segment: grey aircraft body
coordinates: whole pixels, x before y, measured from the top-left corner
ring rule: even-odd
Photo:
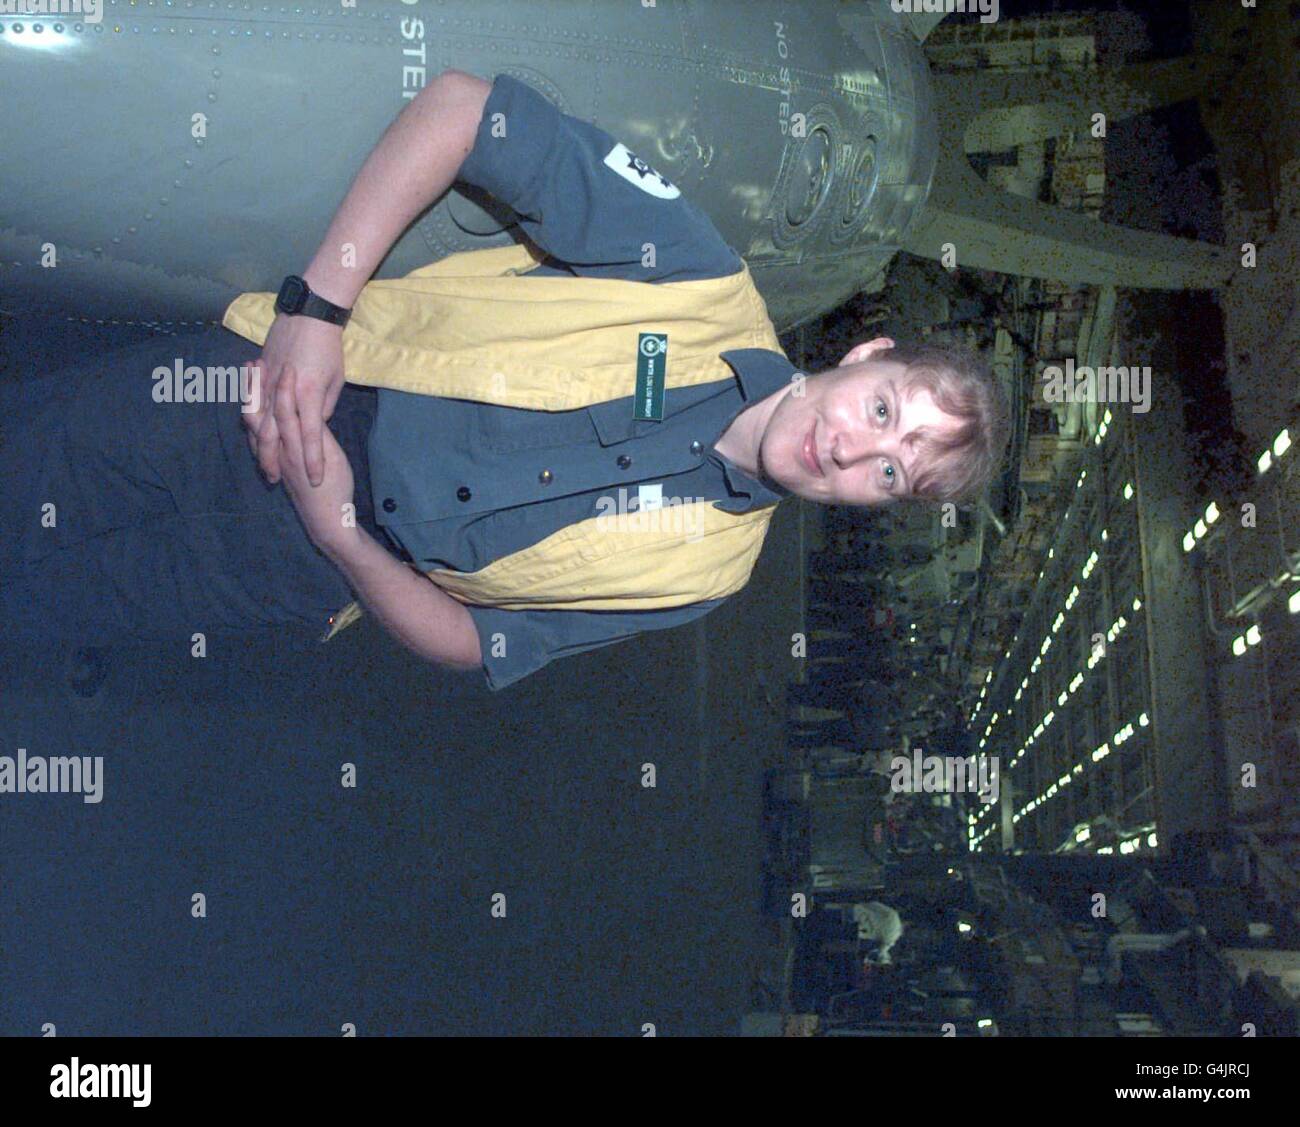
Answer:
[[[534,86],[567,111],[600,124],[690,196],[747,261],[781,332],[834,308],[856,292],[879,292],[897,249],[960,266],[1067,282],[1178,289],[1217,289],[1234,267],[1223,247],[1117,227],[1000,190],[974,173],[967,155],[1096,127],[1097,116],[1126,117],[1197,95],[1221,72],[1192,58],[1066,75],[930,74],[920,43],[944,15],[896,10],[893,0],[347,0],[311,5],[226,0],[0,0],[0,97],[8,108],[0,153],[0,312],[158,326],[213,320],[237,292],[272,289],[308,261],[362,162],[402,105],[443,69],[512,74]],[[510,242],[511,214],[463,184],[417,219],[378,269],[378,277],[397,277],[449,253]]]
[[[531,84],[567,111],[599,124],[663,174],[709,214],[726,240],[746,257],[778,329],[789,328],[876,284],[926,204],[939,147],[930,77],[912,21],[883,4],[795,3],[536,3],[517,0],[359,0],[355,6],[180,0],[105,0],[100,23],[83,16],[0,16],[0,100],[35,112],[6,114],[0,228],[0,309],[160,325],[212,320],[238,292],[275,290],[285,274],[306,265],[362,162],[404,103],[438,72],[453,67],[488,78],[503,71]],[[449,253],[508,242],[511,216],[464,184],[422,215],[395,245],[377,275],[394,278]]]

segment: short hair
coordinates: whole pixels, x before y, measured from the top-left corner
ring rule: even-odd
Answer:
[[[941,411],[957,419],[959,424],[950,434],[924,426],[917,431],[916,447],[921,460],[908,499],[946,501],[966,504],[976,502],[987,488],[1004,457],[1011,432],[1011,413],[1006,393],[990,369],[977,355],[961,347],[919,346],[894,346],[871,355],[871,360],[906,364],[902,382],[910,395],[919,389],[928,390]]]

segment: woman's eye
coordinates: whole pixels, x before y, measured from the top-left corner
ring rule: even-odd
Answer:
[[[890,464],[886,462],[881,464],[882,466],[886,485],[892,487],[895,481],[896,473],[895,468]]]
[[[884,419],[888,417],[888,410],[883,400],[878,400],[876,409],[878,418]]]

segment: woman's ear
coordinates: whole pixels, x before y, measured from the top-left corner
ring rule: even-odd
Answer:
[[[838,366],[844,366],[859,363],[869,359],[871,355],[881,350],[896,347],[893,339],[880,337],[857,345],[848,352],[840,362]]]

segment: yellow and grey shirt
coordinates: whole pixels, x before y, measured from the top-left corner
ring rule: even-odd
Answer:
[[[487,572],[611,511],[659,513],[666,523],[676,501],[706,502],[720,514],[759,515],[755,556],[772,507],[787,494],[773,483],[757,480],[712,448],[741,409],[787,385],[794,370],[779,348],[742,263],[705,217],[659,175],[597,127],[563,114],[532,88],[507,76],[497,77],[478,137],[460,175],[517,211],[523,233],[546,256],[540,266],[515,247],[478,254],[489,262],[527,261],[527,272],[502,291],[467,280],[442,295],[475,313],[460,332],[453,302],[436,322],[439,374],[419,357],[365,351],[366,313],[361,300],[344,340],[350,381],[379,384],[378,414],[369,441],[369,469],[377,520],[397,551],[435,578]],[[598,610],[555,598],[506,606],[498,591],[486,606],[462,592],[480,634],[488,685],[498,690],[560,657],[696,619],[728,596],[663,606],[641,597],[622,609],[608,599]],[[636,341],[670,322],[690,329],[692,283],[700,283],[701,322],[714,313],[718,340],[729,342],[682,384],[672,338],[660,419],[635,417]],[[631,345],[624,365],[591,365],[594,345],[569,331],[598,320],[605,340],[623,317]],[[592,279],[591,291],[621,302],[619,317],[595,317],[571,297],[576,279]],[[414,279],[370,284],[389,318],[412,298]],[[547,348],[554,350],[554,384],[525,387],[509,357],[527,357],[529,372],[549,372]],[[579,356],[584,395],[570,407],[563,370]],[[235,303],[225,323],[249,337],[257,331]],[[632,308],[640,291],[626,282],[655,284],[644,296],[645,312]],[[489,122],[505,113],[507,137],[491,137]],[[695,332],[696,353],[709,340],[707,325]],[[428,270],[432,290],[447,259]],[[654,266],[646,266],[646,244],[654,246]],[[553,340],[536,340],[550,326]]]

